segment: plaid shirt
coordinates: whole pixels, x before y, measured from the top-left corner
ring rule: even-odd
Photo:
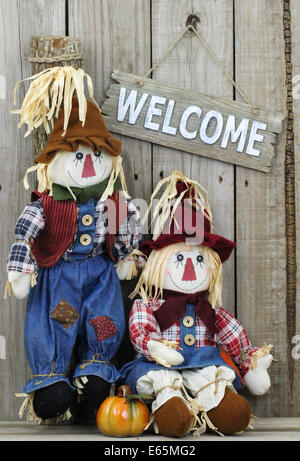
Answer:
[[[218,346],[225,350],[239,368],[242,376],[246,374],[250,367],[251,363],[251,355],[258,348],[252,348],[251,344],[245,331],[240,322],[222,307],[216,307],[216,333],[213,338],[198,314],[196,315],[195,328],[195,348],[197,349],[203,346]],[[152,360],[147,348],[147,344],[150,339],[155,340],[162,340],[177,341],[180,346],[180,322],[178,321],[162,333],[158,324],[152,313],[160,307],[163,301],[150,299],[147,305],[141,300],[135,300],[129,318],[129,328],[131,341],[135,349],[138,353],[143,355],[150,361]]]
[[[42,200],[39,199],[26,206],[23,212],[17,222],[15,230],[15,241],[12,247],[8,258],[7,267],[8,271],[15,271],[27,273],[32,273],[37,269],[37,265],[30,251],[30,240],[36,238],[44,227],[45,222],[42,204]],[[139,213],[132,201],[123,197],[128,209],[128,214],[127,219],[122,222],[118,231],[115,236],[114,249],[118,260],[124,259],[132,250],[138,248],[141,238],[141,229]],[[96,229],[93,243],[92,256],[96,256],[106,251],[106,235],[108,231],[108,223],[107,208],[105,202],[99,201],[96,203],[94,216]],[[77,239],[77,230],[76,232],[73,241],[67,249],[63,256],[66,260],[69,253],[71,253]]]

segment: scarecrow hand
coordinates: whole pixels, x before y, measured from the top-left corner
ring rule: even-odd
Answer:
[[[249,370],[244,377],[244,381],[250,392],[254,395],[263,395],[271,388],[271,383],[269,375],[267,370],[270,366],[273,359],[273,357],[270,353],[262,357],[257,358],[255,368]]]
[[[145,262],[144,258],[139,257],[138,259],[135,255],[129,255],[129,256],[120,261],[115,265],[117,273],[119,280],[130,280],[134,278],[138,274],[138,270],[142,268],[145,263]]]
[[[15,271],[8,271],[8,280],[11,284],[12,289],[13,293],[17,299],[21,299],[25,298],[28,294],[30,289],[31,283],[31,274],[24,273]]]
[[[180,353],[173,349],[158,341],[150,340],[147,345],[152,360],[166,367],[176,366],[181,364],[184,360],[184,357]]]
[[[116,271],[119,278],[119,280],[126,280],[130,270],[131,263],[132,262],[125,259],[118,262],[115,267],[116,267]]]

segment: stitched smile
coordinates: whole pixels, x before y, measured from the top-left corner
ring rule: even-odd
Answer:
[[[179,290],[188,291],[193,291],[197,288],[199,287],[207,280],[208,276],[205,277],[200,283],[193,287],[189,289],[183,288],[177,285],[174,281],[170,273],[169,276],[172,282]]]
[[[74,179],[69,170],[67,170],[67,172],[71,180],[79,187],[83,188],[85,187],[81,184],[80,184]],[[103,178],[107,170],[107,167],[105,167],[104,171],[100,179],[98,178],[97,177],[97,182],[101,182],[102,178]],[[87,177],[86,179],[88,179]]]

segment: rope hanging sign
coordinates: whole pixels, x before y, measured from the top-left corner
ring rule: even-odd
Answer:
[[[104,102],[101,109],[108,129],[113,132],[203,156],[246,167],[266,172],[270,170],[275,153],[276,135],[281,132],[284,118],[284,114],[271,112],[254,106],[243,91],[230,76],[217,57],[195,28],[190,23],[180,34],[163,55],[143,77],[115,70],[112,74],[112,78],[118,83],[113,83],[106,94],[108,98]],[[180,88],[154,80],[148,77],[168,55],[188,30],[192,30],[226,76],[243,98],[245,102],[231,101],[203,94],[193,90]]]

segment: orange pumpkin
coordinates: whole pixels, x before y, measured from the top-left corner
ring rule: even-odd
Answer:
[[[140,396],[132,395],[128,386],[124,385],[119,387],[117,396],[110,396],[103,401],[98,410],[96,419],[99,430],[105,435],[122,437],[129,436],[136,436],[142,433],[148,423],[149,417],[149,412],[145,403],[141,400]]]

